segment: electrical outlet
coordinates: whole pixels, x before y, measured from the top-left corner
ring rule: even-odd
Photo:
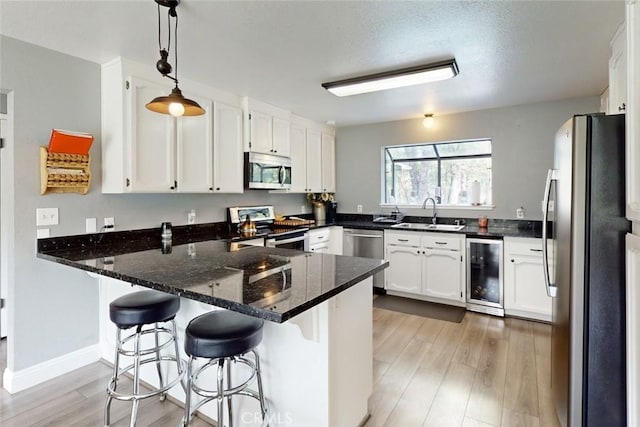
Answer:
[[[87,218],[86,217],[85,222],[86,233],[96,233],[97,229],[97,222],[96,218]]]
[[[42,229],[37,229],[37,237],[38,239],[51,237],[50,236],[50,229],[46,228]]]
[[[58,208],[36,208],[36,225],[39,226],[51,225],[55,225],[59,224],[59,212]]]
[[[362,213],[363,210],[363,206],[361,205],[357,205],[357,213]]]
[[[305,214],[306,212],[306,205],[301,205],[300,208],[300,212],[301,214]]]
[[[105,217],[104,219],[104,223],[103,230],[106,231],[114,231],[115,229],[115,222],[114,217]]]
[[[195,224],[196,218],[196,211],[192,209],[188,214],[187,219],[187,223],[190,224]]]
[[[523,207],[520,207],[516,209],[516,218],[519,219],[524,219],[525,215],[525,211]]]

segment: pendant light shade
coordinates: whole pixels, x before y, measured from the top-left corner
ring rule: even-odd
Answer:
[[[168,96],[160,96],[155,98],[146,104],[146,108],[151,111],[163,114],[169,114],[175,117],[188,116],[197,116],[205,114],[205,110],[195,101],[188,99],[183,96],[178,84],[177,38],[178,18],[176,8],[179,4],[179,0],[155,0],[158,5],[158,41],[160,53],[160,58],[156,64],[156,69],[165,77],[169,78],[175,82],[175,86]],[[172,66],[168,62],[171,37],[171,27],[169,24],[168,45],[166,50],[161,46],[160,33],[161,26],[160,21],[160,7],[168,7],[168,21],[175,20],[174,35],[174,48],[175,78],[169,75],[172,71]]]
[[[160,96],[153,99],[153,100],[146,104],[146,108],[157,113],[168,114],[176,117],[185,116],[196,116],[205,114],[205,110],[196,102],[190,99],[184,98],[180,89],[176,86],[168,96]]]

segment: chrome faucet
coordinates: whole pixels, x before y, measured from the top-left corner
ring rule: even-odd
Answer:
[[[426,209],[426,205],[428,201],[431,201],[433,204],[433,209],[432,224],[434,224],[435,225],[437,221],[437,216],[436,203],[435,199],[431,197],[427,197],[424,201],[422,207],[422,209]]]

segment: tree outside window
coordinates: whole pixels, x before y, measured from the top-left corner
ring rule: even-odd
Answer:
[[[383,148],[385,163],[383,204],[410,205],[421,205],[426,198],[433,197],[439,205],[468,206],[473,204],[488,205],[492,204],[491,160],[491,139],[458,141],[405,145],[387,146]],[[474,181],[478,181],[480,187],[479,196],[475,198],[478,203],[472,203]]]

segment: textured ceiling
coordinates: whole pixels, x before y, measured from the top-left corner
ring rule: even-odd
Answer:
[[[319,121],[334,120],[338,126],[412,118],[428,113],[442,114],[601,94],[607,85],[607,67],[610,50],[609,41],[624,18],[624,1],[489,1],[469,2],[447,1],[211,1],[183,0],[178,8],[180,75],[242,96],[248,95]],[[157,19],[155,1],[16,1],[0,0],[0,33],[15,38],[99,63],[121,56],[152,65],[157,59]],[[324,82],[430,62],[455,56],[461,73],[452,80],[343,98],[336,97],[319,86]]]

